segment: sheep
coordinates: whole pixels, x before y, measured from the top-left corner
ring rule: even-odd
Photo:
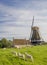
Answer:
[[[21,52],[18,53],[14,51],[11,52],[16,56],[25,60],[27,58],[31,59],[32,61],[33,62],[34,62],[33,57],[33,56],[28,54],[28,53],[25,52],[25,55],[20,53]]]
[[[25,55],[20,53],[18,53],[18,57],[21,58],[23,58],[25,61]]]
[[[5,50],[7,48],[2,48]]]
[[[13,55],[18,56],[17,52],[13,51],[12,50],[12,54],[15,54]]]
[[[32,61],[33,63],[33,56],[28,54],[29,53],[25,53],[26,57],[26,58],[30,58]]]

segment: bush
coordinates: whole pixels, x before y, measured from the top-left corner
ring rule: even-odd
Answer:
[[[2,48],[2,43],[0,43],[0,48]]]
[[[10,39],[8,42],[8,46],[7,44],[8,47],[12,47],[12,41]]]
[[[5,39],[7,38],[3,38],[0,42],[0,47],[2,48],[7,47],[11,47],[12,45],[12,41],[10,40]]]

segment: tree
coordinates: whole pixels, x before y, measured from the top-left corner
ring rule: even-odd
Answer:
[[[8,47],[12,47],[13,45],[12,46],[12,41],[10,39],[8,42]]]
[[[12,41],[10,40],[5,39],[7,38],[3,38],[1,41],[0,47],[4,48],[5,47],[12,47]]]
[[[2,48],[2,43],[0,43],[0,48]]]
[[[7,47],[8,46],[8,42],[6,38],[4,38],[0,41],[2,41],[2,47]]]

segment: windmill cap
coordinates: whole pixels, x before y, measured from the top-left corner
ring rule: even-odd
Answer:
[[[38,30],[40,28],[36,26],[35,26],[31,28],[34,30]]]

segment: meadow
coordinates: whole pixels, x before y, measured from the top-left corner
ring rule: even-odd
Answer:
[[[40,46],[39,44],[38,46],[28,47],[23,48],[19,49],[13,48],[8,48],[4,49],[0,48],[0,65],[47,65],[47,45],[42,45]],[[28,60],[24,60],[21,58],[17,57],[11,53],[13,51],[20,52],[24,54],[26,52],[31,55],[33,56],[34,62],[30,61],[32,60],[26,59]]]

